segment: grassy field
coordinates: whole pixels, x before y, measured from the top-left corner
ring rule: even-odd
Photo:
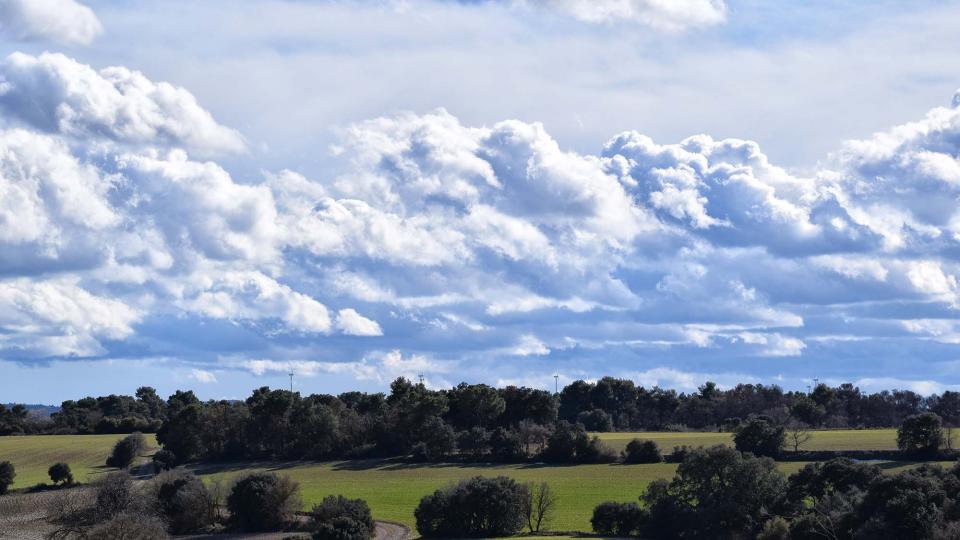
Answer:
[[[422,496],[455,481],[477,475],[489,476],[506,475],[523,482],[549,482],[558,496],[557,514],[551,529],[589,531],[589,517],[595,505],[605,500],[635,501],[651,480],[672,477],[676,464],[550,466],[530,465],[468,465],[454,464],[422,465],[380,460],[365,461],[276,464],[238,464],[223,468],[198,470],[208,482],[219,480],[225,483],[240,474],[257,470],[270,470],[289,475],[301,484],[305,508],[318,502],[326,495],[339,494],[367,499],[376,518],[414,525],[413,511]],[[70,463],[79,480],[110,470],[101,464],[119,436],[83,436],[0,437],[0,459],[13,461],[18,470],[16,489],[48,480],[46,470],[51,463],[62,460]],[[829,432],[818,444],[834,444],[833,448],[866,447],[882,443],[890,433],[852,432]],[[678,444],[708,445],[726,441],[727,434],[657,433],[639,435],[657,440],[666,449]],[[613,445],[624,444],[636,434],[603,434]],[[796,462],[778,464],[785,473],[793,473],[805,464]],[[883,463],[888,472],[896,472],[910,466],[906,463]],[[844,440],[842,433],[857,440]]]
[[[76,480],[84,482],[96,475],[112,470],[103,465],[114,444],[125,435],[50,435],[48,436],[14,436],[0,437],[0,461],[11,461],[15,467],[17,475],[11,489],[18,489],[35,485],[42,482],[49,483],[48,467],[57,462],[64,462],[69,464]],[[156,446],[155,436],[147,435],[148,444]]]
[[[874,430],[833,430],[811,431],[811,439],[801,446],[801,450],[896,450],[896,429],[876,429]],[[731,433],[670,432],[623,432],[621,433],[596,433],[600,438],[619,452],[633,438],[652,440],[656,441],[664,453],[669,453],[674,446],[710,446],[720,444],[733,445]]]

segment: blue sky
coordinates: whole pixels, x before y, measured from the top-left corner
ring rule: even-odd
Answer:
[[[394,377],[420,375],[437,388],[464,381],[551,387],[556,372],[563,382],[609,374],[688,391],[705,381],[774,383],[799,390],[812,381],[855,382],[867,391],[904,386],[924,393],[959,387],[960,245],[960,47],[958,2],[751,2],[708,0],[488,0],[247,0],[239,1],[0,0],[0,401],[42,402],[156,386],[162,393],[189,387],[205,398],[242,397],[259,385],[284,386],[290,369],[304,391],[383,390]]]

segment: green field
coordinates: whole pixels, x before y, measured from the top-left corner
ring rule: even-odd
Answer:
[[[50,481],[47,471],[49,466],[57,462],[69,463],[76,481],[87,482],[91,477],[112,470],[103,465],[113,446],[123,435],[46,435],[44,436],[12,436],[0,437],[0,461],[11,461],[15,467],[17,475],[12,489],[19,489]],[[151,446],[157,446],[154,435],[146,435],[148,442]]]
[[[350,461],[351,462],[239,464],[213,469],[198,469],[207,481],[221,480],[226,483],[239,474],[256,470],[269,470],[289,475],[301,484],[305,508],[319,502],[325,495],[338,494],[367,500],[376,518],[414,525],[413,511],[422,496],[458,480],[477,475],[491,476],[506,475],[523,482],[549,482],[558,496],[556,518],[551,527],[555,530],[590,530],[589,519],[595,505],[605,500],[634,501],[653,479],[672,477],[676,464],[547,466],[531,464],[510,465],[412,464],[384,460]],[[12,460],[18,469],[17,489],[48,480],[46,474],[47,466],[56,461],[69,461],[80,481],[109,470],[101,464],[119,435],[89,436],[0,437],[0,460]],[[819,444],[841,445],[832,448],[869,447],[882,444],[892,431],[885,430],[875,433],[864,431],[834,432],[819,438]],[[657,439],[666,450],[677,444],[708,445],[726,441],[728,434],[650,433],[639,436]],[[602,434],[613,445],[622,444],[639,434]],[[778,465],[788,475],[802,467],[804,463],[786,462]],[[891,473],[912,465],[906,463],[881,464]]]
[[[801,450],[896,450],[896,429],[877,429],[873,430],[832,430],[810,431],[811,439],[800,447]],[[604,441],[619,452],[631,440],[636,438],[656,441],[664,453],[670,453],[674,446],[688,445],[692,447],[722,444],[733,446],[732,433],[703,432],[618,432],[616,433],[595,433]]]

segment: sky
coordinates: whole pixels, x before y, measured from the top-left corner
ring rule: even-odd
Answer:
[[[203,398],[243,398],[258,386],[295,387],[303,392],[383,391],[400,375],[440,388],[464,381],[543,388],[610,375],[689,392],[704,382],[778,384],[790,390],[851,381],[867,392],[903,387],[927,394],[960,387],[960,37],[955,28],[960,2],[673,0],[0,0],[0,402],[46,403],[154,386],[163,394],[190,388]]]

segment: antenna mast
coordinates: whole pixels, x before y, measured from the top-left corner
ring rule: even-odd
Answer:
[[[558,388],[558,384],[559,374],[555,374],[554,376],[555,380],[555,393],[559,394]]]
[[[293,390],[293,386],[294,384],[293,381],[294,377],[294,373],[292,370],[288,373],[290,380],[290,391],[292,394]]]

